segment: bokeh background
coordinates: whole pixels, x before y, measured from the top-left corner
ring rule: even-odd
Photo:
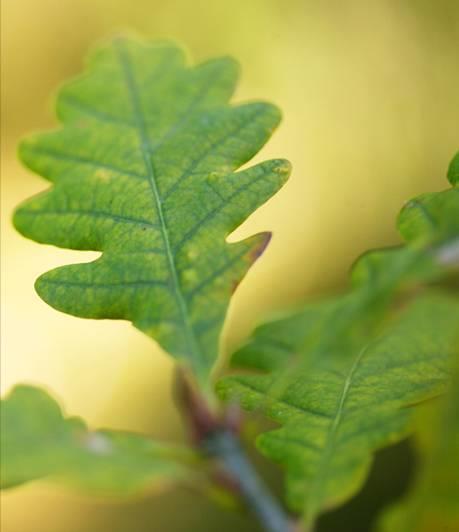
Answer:
[[[20,380],[44,385],[60,399],[68,413],[82,416],[92,425],[142,431],[174,442],[184,437],[170,393],[172,363],[156,346],[127,323],[83,320],[63,315],[46,306],[33,291],[33,282],[41,272],[64,263],[89,260],[90,254],[62,250],[25,241],[10,225],[11,212],[18,202],[45,187],[45,182],[22,168],[15,158],[17,141],[28,131],[55,126],[51,97],[62,81],[80,72],[85,51],[96,41],[119,30],[132,29],[152,38],[171,38],[184,43],[194,61],[229,53],[241,61],[243,72],[236,100],[263,98],[279,104],[285,120],[259,158],[285,157],[293,161],[294,173],[284,189],[234,233],[235,239],[267,228],[275,233],[270,247],[239,288],[233,302],[222,343],[222,353],[230,353],[261,320],[344,285],[350,263],[365,249],[398,242],[393,220],[402,204],[414,194],[444,188],[447,164],[459,146],[459,6],[458,0],[193,0],[2,0],[2,146],[2,394]],[[180,492],[119,503],[90,500],[40,482],[3,495],[1,532],[105,532],[256,530],[248,516],[231,516],[190,493]],[[410,454],[403,448],[380,457],[371,482],[390,494],[401,490]],[[371,512],[376,503],[366,491],[350,505],[358,512]],[[346,528],[346,513],[340,513],[340,530],[357,532],[357,528]],[[333,516],[323,521],[319,530],[333,530]],[[279,490],[280,478],[268,468],[267,475]],[[394,464],[399,476],[389,472],[383,461]],[[359,530],[367,530],[370,526],[364,518]]]

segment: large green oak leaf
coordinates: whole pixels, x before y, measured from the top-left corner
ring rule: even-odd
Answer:
[[[14,224],[22,234],[39,242],[72,249],[102,251],[100,258],[90,263],[65,266],[46,273],[37,280],[36,289],[44,300],[58,310],[80,317],[130,320],[137,328],[158,341],[163,348],[192,369],[203,385],[207,384],[209,372],[218,354],[218,339],[232,293],[248,269],[268,244],[270,233],[259,234],[238,243],[227,244],[226,237],[285,183],[291,167],[286,160],[271,160],[237,172],[238,168],[252,158],[267,141],[280,120],[279,110],[269,103],[228,104],[238,76],[238,66],[230,57],[211,60],[194,67],[187,66],[183,52],[174,45],[118,37],[90,55],[85,74],[61,88],[57,101],[57,113],[63,127],[55,131],[30,136],[20,145],[20,157],[27,166],[53,183],[50,189],[25,202],[15,213]]]

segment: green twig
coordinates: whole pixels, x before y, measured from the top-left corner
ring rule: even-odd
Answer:
[[[225,470],[236,483],[239,492],[244,499],[247,505],[258,518],[266,532],[293,532],[293,525],[278,502],[271,494],[261,480],[242,447],[238,438],[229,430],[221,429],[208,436],[206,442],[206,447],[209,454],[220,460]]]
[[[183,371],[179,370],[177,384],[178,400],[181,411],[185,415],[194,445],[198,447],[210,457],[216,460],[220,467],[219,475],[217,479],[222,484],[243,499],[247,506],[257,517],[265,532],[294,532],[295,526],[280,504],[270,492],[261,479],[246,454],[241,444],[234,421],[229,417],[222,416],[214,413]]]

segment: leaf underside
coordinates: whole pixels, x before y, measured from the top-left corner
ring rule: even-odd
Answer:
[[[400,213],[398,225],[407,243],[400,247],[367,253],[358,260],[352,271],[352,290],[339,297],[305,307],[301,312],[258,328],[249,343],[235,354],[232,361],[233,367],[253,371],[224,378],[218,385],[219,395],[228,400],[239,400],[247,410],[260,410],[283,427],[260,435],[257,443],[262,453],[286,467],[288,500],[292,509],[304,514],[304,522],[310,526],[322,511],[341,503],[359,489],[366,477],[374,450],[402,439],[411,429],[414,406],[442,392],[447,386],[451,352],[459,338],[459,301],[453,292],[459,278],[459,177],[450,170],[448,176],[454,188],[433,194],[426,194],[408,203]]]
[[[14,224],[22,234],[39,242],[72,249],[102,251],[101,257],[93,262],[62,267],[46,273],[37,280],[36,288],[40,296],[54,308],[81,317],[131,320],[137,328],[158,341],[165,350],[190,366],[201,381],[205,382],[218,353],[218,339],[232,292],[269,241],[270,233],[260,234],[234,244],[227,244],[224,239],[257,208],[271,197],[287,179],[291,167],[286,160],[270,160],[238,172],[237,168],[251,159],[267,141],[280,119],[278,108],[266,103],[252,103],[234,106],[228,104],[236,84],[238,68],[231,58],[215,59],[191,68],[186,65],[183,52],[172,44],[151,43],[119,37],[98,49],[90,58],[84,75],[64,86],[58,94],[57,113],[63,128],[29,137],[20,145],[20,157],[27,166],[53,183],[52,188],[25,202],[15,213]]]
[[[57,403],[44,390],[26,385],[20,385],[15,387],[1,403],[2,417],[2,427],[0,442],[2,468],[0,485],[2,489],[14,487],[29,481],[50,477],[63,483],[101,496],[121,496],[132,495],[148,489],[159,489],[174,483],[190,481],[198,476],[193,469],[194,454],[189,450],[176,446],[157,443],[144,436],[131,433],[106,430],[90,431],[80,419],[64,417]]]

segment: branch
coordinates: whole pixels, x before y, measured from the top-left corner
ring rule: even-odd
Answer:
[[[214,413],[183,371],[179,370],[177,374],[177,397],[180,408],[186,419],[194,444],[209,456],[216,459],[223,469],[225,485],[237,493],[245,502],[248,507],[257,517],[265,532],[294,532],[295,528],[293,522],[264,484],[246,454],[237,435],[237,424],[233,416],[223,417]]]

